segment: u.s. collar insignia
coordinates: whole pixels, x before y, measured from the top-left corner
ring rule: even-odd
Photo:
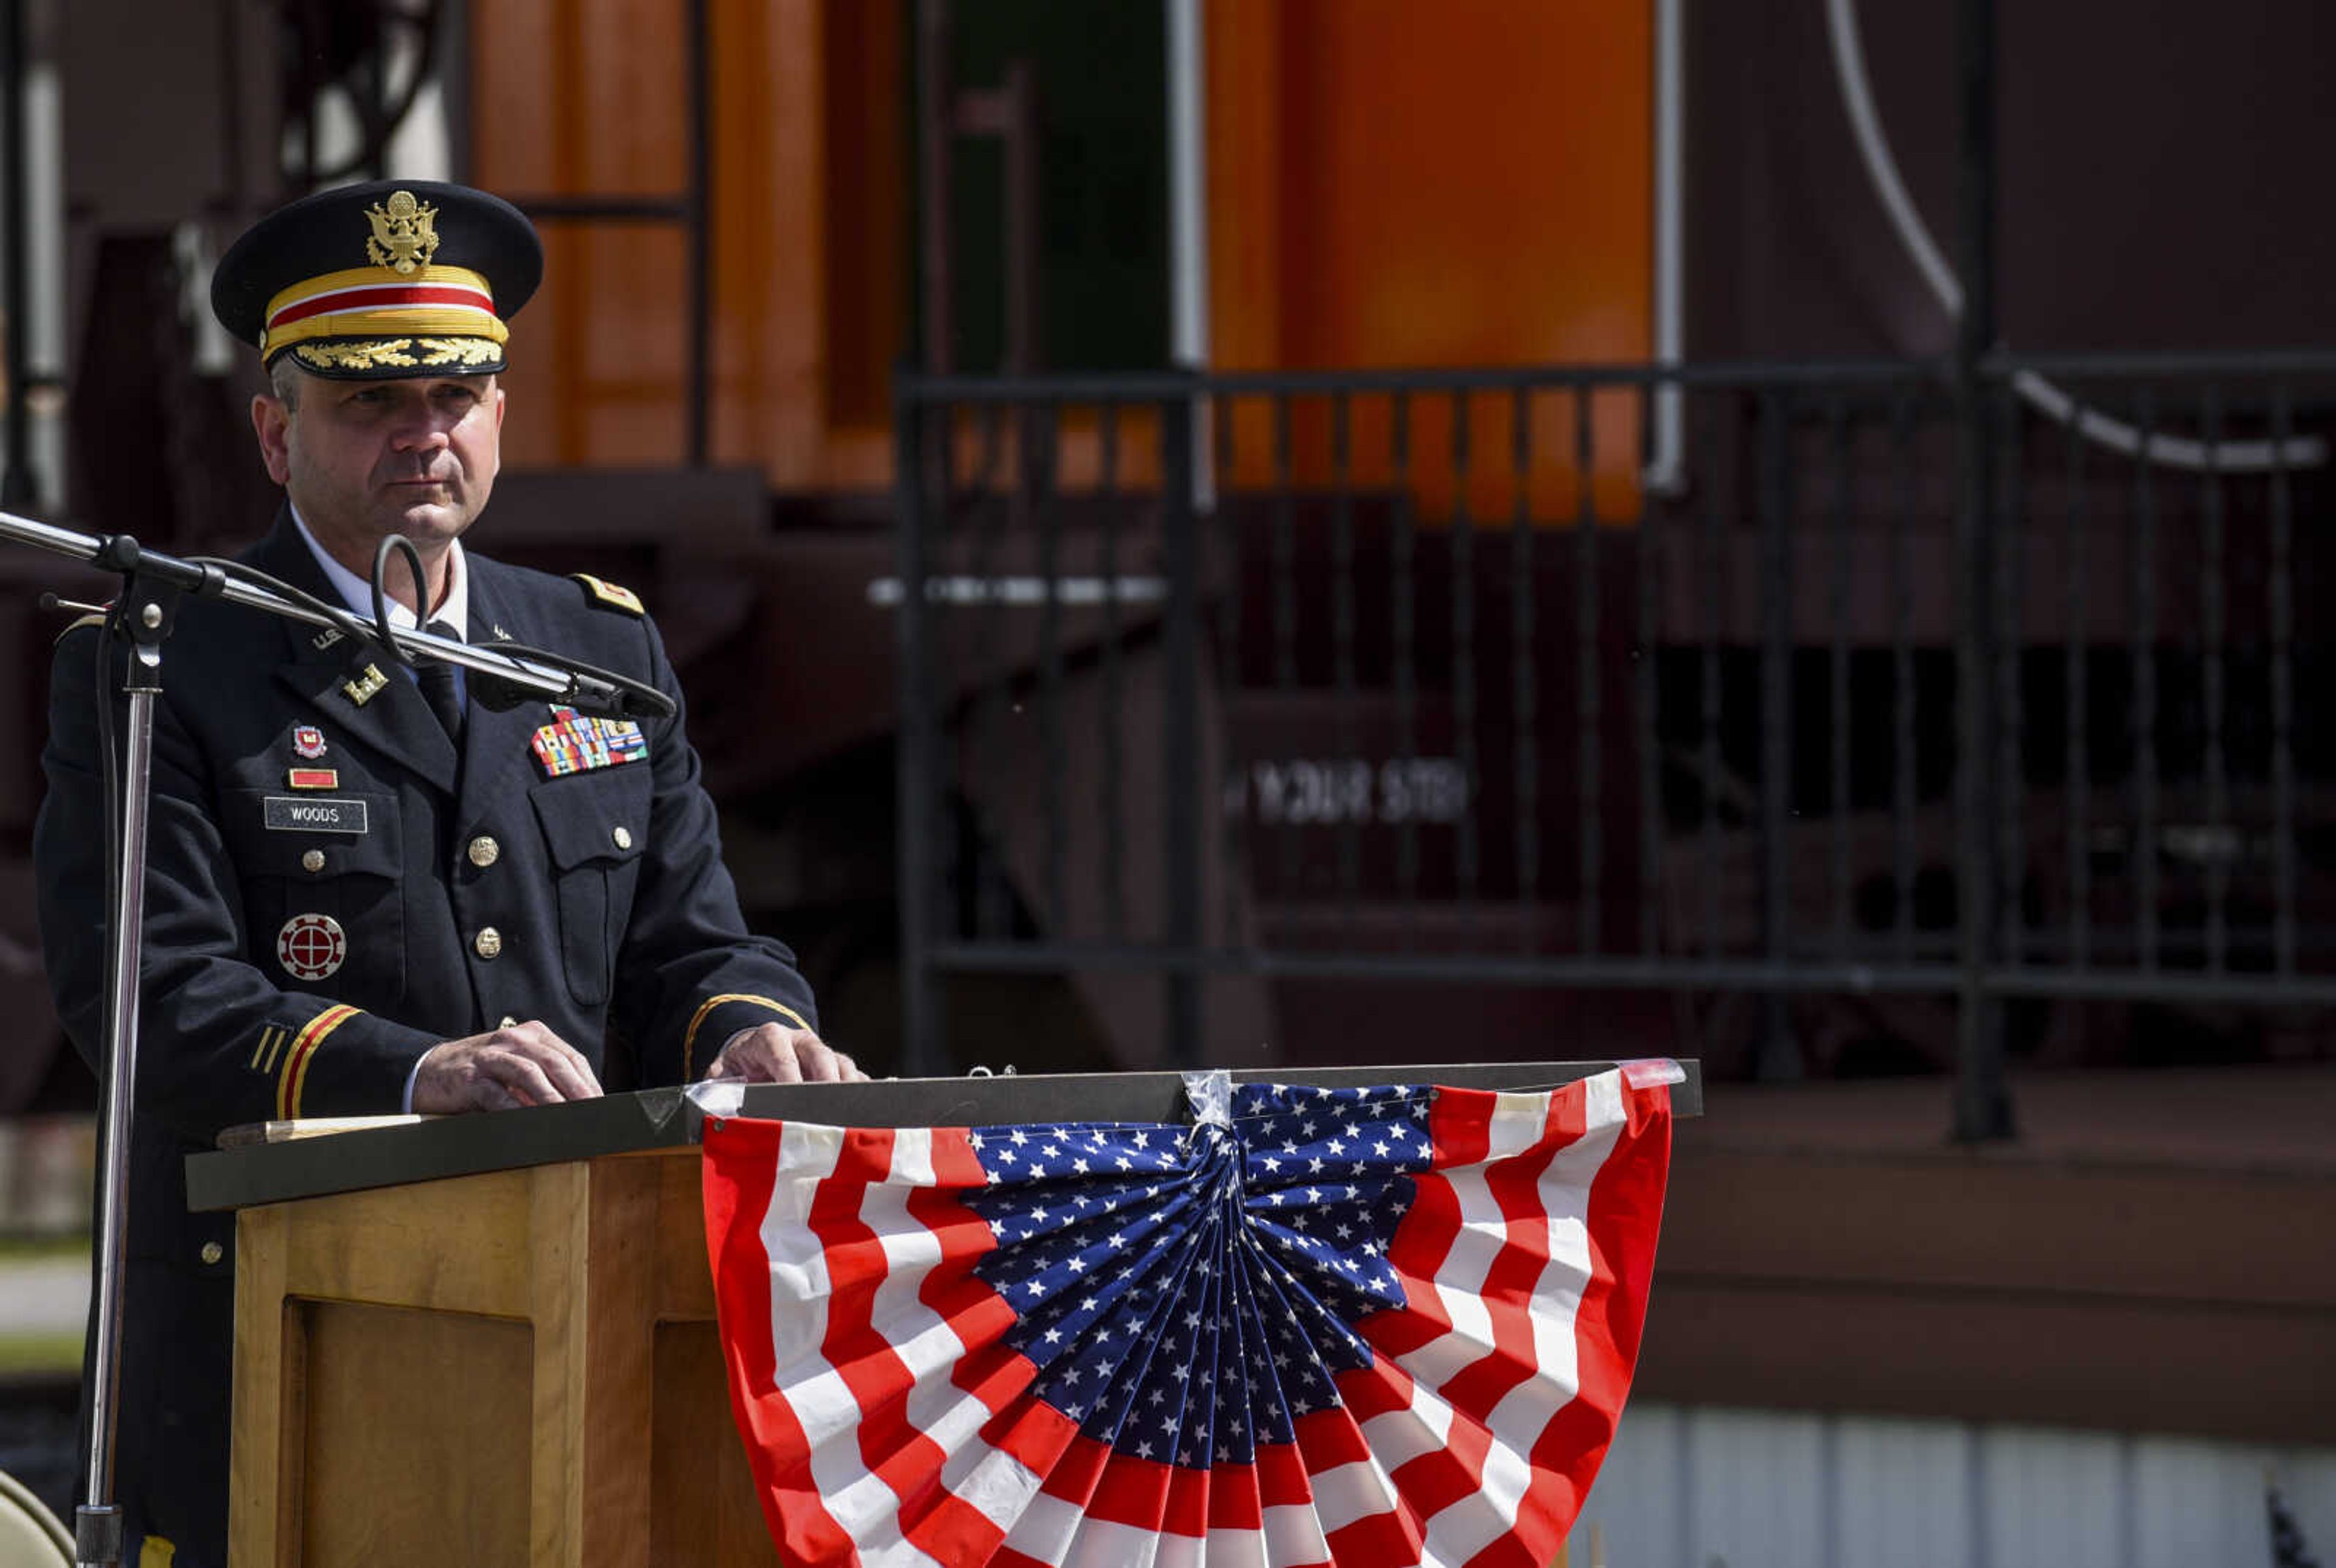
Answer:
[[[319,651],[327,650],[344,638],[344,634],[336,628],[326,628],[312,638],[312,647]]]
[[[291,741],[293,752],[302,759],[314,760],[326,755],[327,745],[321,730],[317,726],[303,725],[294,726]]]
[[[368,663],[356,677],[344,683],[342,688],[352,704],[363,706],[386,686],[387,678],[376,665]]]
[[[410,274],[429,264],[440,241],[434,229],[435,209],[418,200],[410,191],[397,190],[385,200],[364,210],[373,230],[366,241],[366,256],[374,265],[390,268],[401,274]]]

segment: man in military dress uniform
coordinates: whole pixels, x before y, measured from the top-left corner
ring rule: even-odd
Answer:
[[[187,1212],[182,1165],[229,1125],[288,1117],[504,1108],[599,1095],[604,1036],[612,1026],[632,1043],[642,1082],[858,1077],[855,1066],[819,1039],[811,994],[784,947],[746,933],[681,717],[615,723],[534,701],[494,712],[445,665],[409,670],[356,640],[215,601],[188,601],[169,646],[157,707],[117,1475],[138,1562],[224,1563],[232,1309],[232,1216]],[[335,190],[282,208],[243,236],[219,265],[211,303],[227,328],[261,351],[274,390],[251,406],[259,449],[287,504],[245,562],[321,599],[367,612],[376,543],[395,531],[417,545],[425,581],[392,564],[393,620],[479,642],[508,640],[559,651],[681,696],[656,628],[629,590],[587,576],[560,579],[498,564],[462,547],[497,474],[507,323],[539,284],[543,252],[528,219],[497,198],[459,187],[403,180]],[[59,1012],[85,1057],[101,1060],[106,885],[94,629],[62,638],[54,667],[47,796],[35,833],[43,938]]]

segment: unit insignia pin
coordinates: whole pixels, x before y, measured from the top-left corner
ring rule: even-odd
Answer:
[[[315,760],[326,755],[328,746],[320,728],[311,726],[297,726],[292,732],[292,746],[296,755],[306,760]]]
[[[342,689],[354,705],[362,706],[383,689],[387,684],[387,678],[376,665],[369,663],[355,677],[344,683]]]
[[[277,952],[279,962],[287,973],[296,979],[314,981],[328,978],[341,968],[347,953],[344,930],[334,918],[315,912],[292,916],[278,931]]]

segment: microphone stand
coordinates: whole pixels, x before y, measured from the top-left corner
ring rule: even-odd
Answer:
[[[124,1206],[133,1109],[154,699],[161,690],[162,651],[184,597],[217,598],[308,625],[333,625],[333,618],[274,592],[233,579],[223,568],[144,550],[132,536],[89,534],[0,511],[0,540],[29,545],[121,574],[123,588],[107,613],[116,633],[129,644],[120,688],[127,699],[119,872],[111,926],[107,976],[108,1002],[100,1143],[104,1152],[96,1203],[96,1323],[90,1376],[91,1416],[83,1479],[86,1501],[75,1510],[75,1561],[83,1568],[119,1568],[125,1534],[122,1507],[112,1500],[127,1220]],[[627,712],[628,694],[609,682],[534,657],[521,658],[417,630],[397,632],[395,645],[410,655],[452,662],[501,685],[499,694],[513,702],[530,696],[611,716]],[[375,628],[371,617],[351,614],[360,627]]]

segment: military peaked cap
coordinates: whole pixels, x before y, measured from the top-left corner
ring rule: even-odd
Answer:
[[[493,373],[506,367],[507,322],[536,290],[544,269],[541,242],[530,220],[508,201],[467,187],[423,180],[385,180],[332,189],[293,201],[259,220],[232,245],[214,273],[210,297],[215,315],[232,335],[258,348],[266,363],[287,352],[309,374],[345,380]]]

